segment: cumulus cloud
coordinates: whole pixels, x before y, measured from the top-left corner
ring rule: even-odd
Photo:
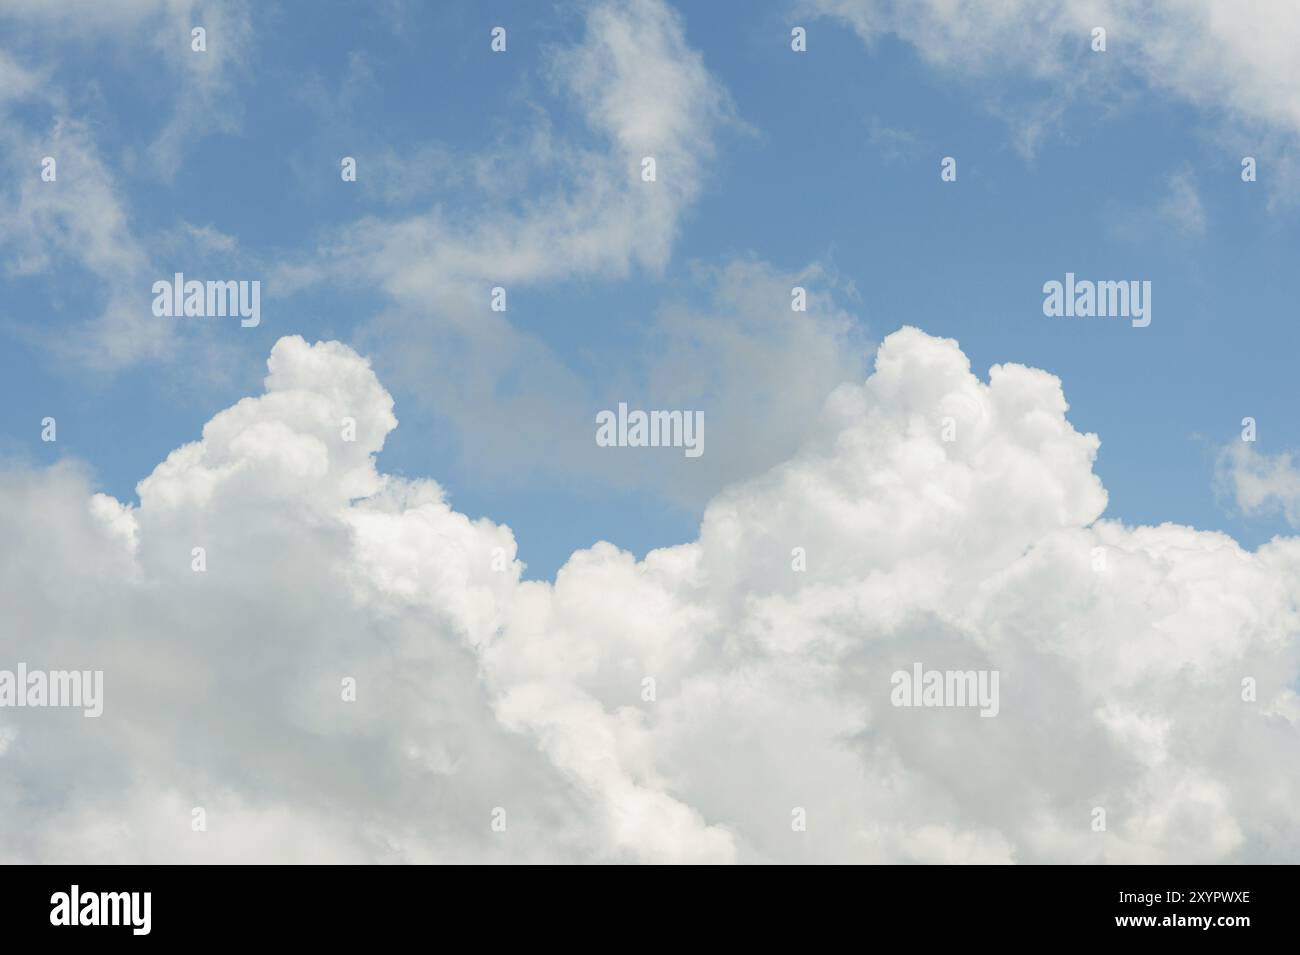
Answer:
[[[380,474],[373,457],[396,424],[392,400],[361,356],[341,345],[282,338],[271,353],[265,393],[223,410],[140,483],[138,507],[98,495],[75,467],[0,471],[0,591],[7,609],[0,661],[105,670],[104,716],[38,708],[0,711],[0,857],[8,861],[430,860],[1159,862],[1284,861],[1300,851],[1297,676],[1300,540],[1282,538],[1250,553],[1226,536],[1178,526],[1128,527],[1101,518],[1107,495],[1091,469],[1099,439],[1072,429],[1060,381],[1037,369],[1000,364],[981,382],[956,344],[907,327],[882,342],[870,378],[837,389],[786,462],[731,485],[708,505],[696,540],[636,558],[607,542],[575,553],[552,581],[522,581],[509,528],[457,513],[437,483]],[[892,707],[890,675],[917,662],[934,669],[996,669],[1001,675],[1000,712]],[[209,813],[206,833],[189,828],[195,806]],[[190,569],[195,546],[206,548],[206,572]],[[1094,807],[1106,809],[1107,831],[1092,830]],[[357,701],[344,702],[340,685],[355,678]],[[791,830],[794,809],[806,812],[807,832]],[[505,832],[490,828],[495,808],[506,810]],[[806,570],[793,570],[793,548],[806,552]],[[1243,699],[1243,679],[1256,681],[1256,699]]]

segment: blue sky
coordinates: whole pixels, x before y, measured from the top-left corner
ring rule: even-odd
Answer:
[[[712,299],[698,271],[745,260],[788,274],[820,262],[832,302],[853,320],[864,361],[881,338],[905,324],[957,339],[981,377],[993,363],[1022,362],[1062,378],[1074,426],[1102,438],[1096,469],[1111,496],[1106,515],[1132,523],[1172,521],[1225,531],[1252,547],[1287,529],[1278,511],[1247,515],[1215,488],[1216,459],[1249,414],[1259,421],[1261,453],[1298,448],[1292,272],[1298,225],[1263,151],[1223,133],[1231,114],[1153,85],[1129,59],[1140,53],[1120,34],[1098,55],[1079,37],[1068,88],[1026,71],[954,72],[888,32],[866,44],[847,22],[782,4],[679,4],[687,42],[730,100],[661,268],[633,261],[627,269],[511,283],[509,321],[537,339],[577,380],[605,393],[654,346],[646,331],[665,307],[691,308],[706,322]],[[362,217],[393,222],[435,207],[460,220],[523,207],[550,187],[546,164],[474,182],[472,160],[504,153],[517,163],[527,135],[540,127],[574,150],[606,148],[553,76],[556,57],[583,36],[582,3],[404,4],[253,5],[249,30],[213,99],[200,101],[175,162],[161,169],[149,152],[175,113],[194,108],[148,56],[130,55],[109,38],[11,20],[4,47],[26,69],[45,69],[60,102],[22,101],[10,113],[31,138],[8,155],[10,202],[32,176],[60,115],[83,122],[131,231],[158,274],[262,279],[264,320],[258,329],[179,327],[167,353],[103,367],[59,352],[103,306],[106,282],[66,248],[33,275],[15,272],[23,241],[6,242],[0,286],[0,451],[31,463],[74,457],[88,463],[100,488],[125,501],[167,451],[195,438],[212,413],[257,390],[271,345],[286,333],[355,342],[395,396],[400,425],[379,459],[383,470],[436,477],[460,510],[511,525],[530,576],[550,577],[573,550],[605,538],[637,553],[691,538],[715,480],[674,493],[647,482],[539,467],[539,455],[497,453],[487,468],[463,436],[475,426],[423,401],[420,374],[387,375],[405,347],[372,323],[394,309],[418,325],[418,311],[363,280],[276,286],[277,268],[306,259]],[[1072,270],[1081,277],[1151,280],[1154,321],[1142,330],[1119,321],[1044,318],[1041,285]],[[1240,157],[1260,153],[1260,182],[1241,182]],[[360,183],[339,181],[341,156],[359,157]],[[624,397],[654,407],[663,395],[644,383]],[[488,29],[508,27],[508,53],[489,51]],[[809,52],[790,51],[789,28],[807,26]],[[178,236],[187,225],[224,237],[207,245]],[[40,419],[58,418],[58,443],[39,442]],[[940,182],[940,157],[958,159],[958,182]],[[1026,128],[1037,115],[1051,116],[1026,148]],[[139,323],[155,320],[139,287]],[[575,434],[592,431],[591,416],[571,422]],[[79,173],[72,159],[59,168],[63,181]],[[1186,219],[1188,195],[1201,211]]]

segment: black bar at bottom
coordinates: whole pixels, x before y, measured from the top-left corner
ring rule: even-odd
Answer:
[[[6,867],[0,909],[6,940],[74,941],[81,945],[293,940],[294,944],[398,941],[422,930],[457,931],[445,944],[465,933],[482,943],[517,937],[554,943],[583,940],[602,947],[620,938],[666,944],[702,939],[825,942],[844,936],[866,942],[905,935],[920,944],[1009,940],[1129,938],[1138,942],[1231,944],[1296,938],[1295,869],[1289,866],[967,867],[844,867],[742,870],[710,874],[704,883],[694,883],[698,870],[675,871],[659,886],[653,873],[636,874],[629,868],[597,878],[581,867],[565,873],[523,867],[488,873],[485,868],[393,867],[44,867]]]

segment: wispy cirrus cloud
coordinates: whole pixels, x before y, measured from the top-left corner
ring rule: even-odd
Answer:
[[[143,33],[157,59],[143,67],[175,76],[170,109],[147,151],[149,174],[156,180],[170,180],[194,142],[211,132],[236,128],[231,90],[248,52],[250,30],[246,6],[175,0],[134,0],[116,5],[8,0],[0,6],[0,24],[9,25],[1,52],[0,155],[9,189],[0,192],[0,250],[3,267],[12,276],[61,275],[64,286],[85,275],[96,288],[94,311],[73,321],[73,333],[50,334],[45,323],[24,315],[6,315],[12,334],[44,346],[76,366],[110,372],[174,354],[175,329],[154,319],[149,310],[151,284],[158,274],[156,262],[169,246],[166,236],[153,235],[134,218],[122,161],[108,158],[99,140],[100,129],[79,113],[83,91],[71,88],[64,68],[81,52],[118,44],[135,49]],[[208,48],[200,54],[191,49],[191,29],[197,25],[209,32]],[[41,160],[48,155],[57,162],[57,180],[42,180]]]
[[[914,46],[925,60],[945,73],[988,80],[1007,77],[1018,82],[1015,108],[1008,108],[997,89],[981,86],[994,111],[1007,116],[1022,152],[1031,156],[1043,135],[1060,126],[1072,101],[1087,97],[1090,110],[1112,108],[1112,100],[1130,97],[1134,81],[1202,109],[1219,123],[1219,136],[1225,146],[1268,157],[1276,172],[1269,187],[1275,204],[1289,204],[1296,179],[1292,155],[1300,138],[1300,72],[1293,51],[1300,42],[1300,22],[1289,0],[1247,0],[1229,5],[1210,0],[1148,2],[1144,0],[1101,0],[1083,4],[1066,0],[975,0],[958,4],[940,0],[796,0],[795,9],[801,14],[823,16],[847,24],[868,44],[885,35],[895,35]],[[1091,52],[1091,32],[1099,26],[1107,32],[1107,52]],[[1024,93],[1023,80],[1044,84],[1049,92]]]

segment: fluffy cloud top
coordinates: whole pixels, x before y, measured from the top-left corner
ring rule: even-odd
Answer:
[[[728,488],[707,507],[698,540],[636,558],[605,542],[574,554],[553,582],[522,582],[509,528],[456,513],[436,483],[379,474],[373,457],[396,424],[391,400],[363,359],[342,345],[282,338],[271,354],[265,394],[227,408],[140,484],[135,508],[94,493],[75,468],[0,472],[0,590],[7,608],[0,665],[105,670],[105,715],[85,720],[77,710],[7,709],[0,714],[0,857],[8,861],[318,860],[913,861],[1283,861],[1300,851],[1297,673],[1300,540],[1280,539],[1250,554],[1226,536],[1170,525],[1131,528],[1099,519],[1107,498],[1091,467],[1098,441],[1071,428],[1059,380],[1041,371],[1005,364],[978,381],[956,343],[904,328],[881,344],[873,376],[834,392],[806,442],[784,464]],[[890,673],[919,661],[934,669],[998,669],[1003,682],[997,718],[971,710],[892,707]],[[207,810],[207,832],[190,830],[195,806]],[[807,811],[807,832],[791,831],[794,808]],[[1094,806],[1107,810],[1107,831],[1092,830]],[[343,679],[357,680],[357,702],[342,700]],[[208,570],[192,571],[192,548],[202,546]],[[792,549],[805,549],[807,571],[792,570]],[[506,831],[490,828],[495,808],[506,809]],[[1243,700],[1244,678],[1257,682],[1256,700]]]

